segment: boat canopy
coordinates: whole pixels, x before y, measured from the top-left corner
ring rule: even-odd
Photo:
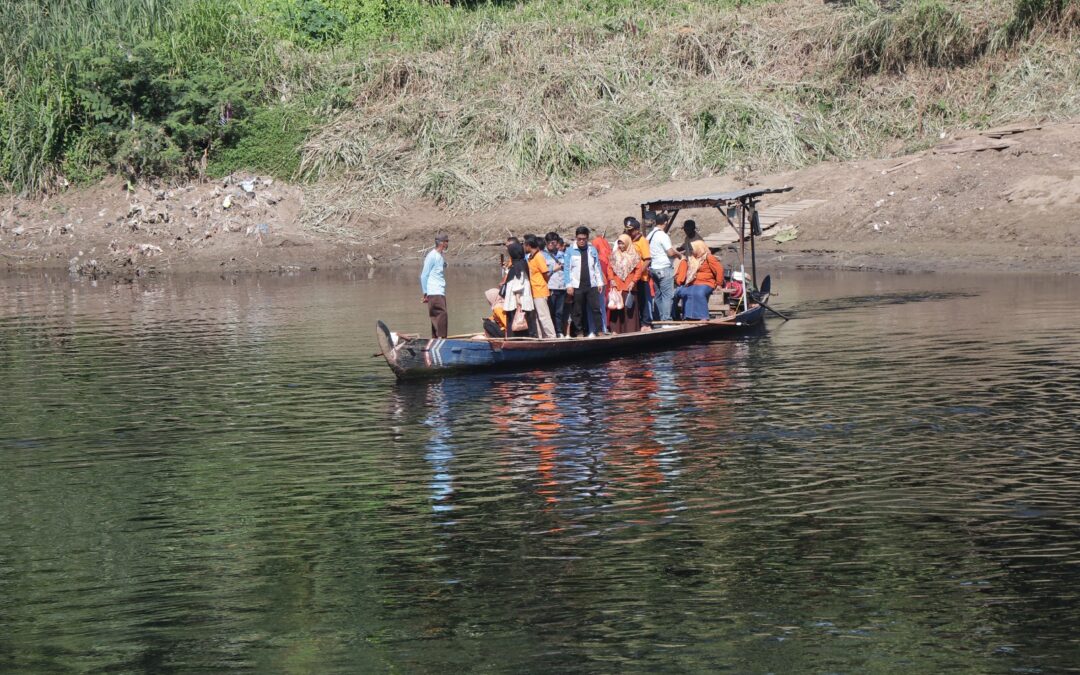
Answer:
[[[642,210],[661,211],[670,211],[688,208],[717,207],[736,202],[742,202],[748,200],[754,200],[763,195],[787,192],[793,189],[790,185],[780,188],[755,188],[736,191],[689,197],[667,198],[649,200],[641,203]]]

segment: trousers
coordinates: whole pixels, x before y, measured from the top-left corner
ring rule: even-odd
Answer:
[[[603,322],[601,315],[599,290],[594,287],[576,289],[573,299],[572,324],[574,329],[579,337],[602,328]],[[595,327],[590,332],[590,326]],[[589,315],[586,320],[586,311]]]
[[[670,267],[652,270],[652,275],[657,287],[656,295],[653,301],[654,318],[661,321],[670,321],[673,301],[674,301],[674,270]]]
[[[539,338],[552,338],[556,337],[556,330],[552,319],[550,307],[547,298],[539,298],[535,300],[535,308],[539,331]]]
[[[445,295],[428,295],[428,306],[429,316],[431,323],[433,338],[446,338],[448,335],[448,315]]]

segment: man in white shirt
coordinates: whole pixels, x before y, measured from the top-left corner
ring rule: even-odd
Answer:
[[[674,249],[667,230],[670,225],[667,213],[652,214],[646,213],[646,223],[652,217],[654,226],[647,236],[651,256],[650,273],[656,286],[656,293],[653,299],[653,308],[654,318],[661,321],[670,321],[674,297],[674,269],[673,260],[684,256]]]
[[[446,338],[448,334],[448,317],[445,292],[446,288],[445,275],[446,263],[443,254],[448,247],[449,237],[444,234],[440,234],[435,237],[435,246],[426,256],[420,277],[420,281],[423,295],[422,302],[428,304],[429,317],[431,322],[433,338]]]

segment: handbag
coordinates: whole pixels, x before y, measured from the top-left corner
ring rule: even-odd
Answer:
[[[621,292],[616,288],[613,285],[608,292],[607,308],[613,310],[619,310],[623,309],[624,305]]]
[[[516,311],[511,326],[511,332],[519,332],[528,330],[528,324],[525,311],[519,307]]]
[[[627,294],[624,304],[624,308],[627,310],[631,310],[635,305],[635,293],[631,292]]]

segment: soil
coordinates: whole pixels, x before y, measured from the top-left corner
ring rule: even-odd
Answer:
[[[498,257],[505,235],[557,231],[566,236],[580,223],[613,238],[620,230],[623,215],[638,215],[638,203],[648,199],[709,193],[752,186],[795,186],[793,191],[764,198],[763,208],[809,199],[825,200],[779,223],[758,245],[759,259],[778,267],[852,268],[907,272],[950,271],[1029,271],[1080,274],[1080,121],[1026,129],[997,141],[973,132],[912,156],[824,164],[776,175],[717,176],[659,183],[645,178],[595,176],[587,185],[558,196],[524,197],[481,212],[452,211],[429,203],[398,205],[393,211],[324,230],[303,226],[304,189],[251,175],[234,175],[220,181],[165,187],[131,187],[116,179],[40,199],[8,197],[0,208],[0,261],[9,269],[66,268],[73,274],[135,276],[165,272],[242,272],[340,268],[417,262],[430,246],[435,231],[451,234],[450,258],[458,264],[484,263]],[[692,212],[704,235],[723,227],[717,213]],[[778,244],[771,236],[784,231],[791,240]]]

